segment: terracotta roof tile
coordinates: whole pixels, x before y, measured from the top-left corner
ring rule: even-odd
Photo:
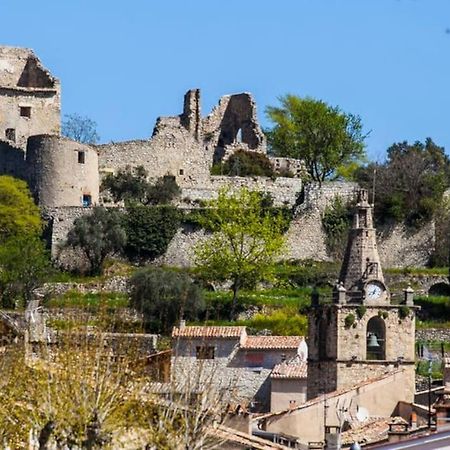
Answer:
[[[307,361],[301,361],[297,358],[291,360],[285,361],[276,365],[273,369],[271,373],[271,378],[282,379],[307,379]]]
[[[246,349],[297,349],[300,343],[304,340],[304,336],[248,336],[244,342],[241,346],[241,348]]]
[[[245,327],[241,326],[185,326],[183,327],[174,327],[172,333],[172,337],[199,338],[240,338],[245,331]]]

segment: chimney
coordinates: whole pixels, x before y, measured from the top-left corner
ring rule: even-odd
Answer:
[[[186,326],[186,321],[183,319],[181,319],[179,324],[179,328],[180,330],[185,328]]]

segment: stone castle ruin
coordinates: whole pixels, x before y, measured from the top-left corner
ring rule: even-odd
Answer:
[[[182,113],[176,116],[158,118],[151,137],[145,140],[136,140],[98,145],[81,144],[61,136],[60,102],[61,98],[60,82],[41,63],[31,49],[0,47],[0,174],[8,174],[26,180],[51,229],[52,253],[56,258],[59,244],[63,242],[76,217],[90,212],[92,206],[104,203],[100,190],[102,176],[129,167],[144,166],[152,180],[168,174],[174,176],[182,191],[181,200],[182,206],[189,207],[199,201],[213,198],[221,187],[227,186],[234,190],[242,186],[271,194],[275,205],[295,207],[303,197],[288,234],[288,258],[327,258],[323,232],[318,224],[324,208],[337,194],[346,198],[354,196],[355,185],[351,183],[327,183],[320,187],[303,184],[303,166],[301,161],[267,155],[266,140],[258,121],[255,102],[249,92],[223,96],[207,117],[202,116],[200,90],[194,89],[186,92]],[[210,175],[213,164],[226,160],[234,152],[241,149],[266,154],[277,172],[291,172],[292,177],[235,177]],[[186,242],[187,232],[181,232],[176,236],[172,255],[169,247],[167,263],[187,264],[189,257],[175,250],[189,246],[197,238],[192,234]],[[424,258],[415,252],[415,259]],[[403,255],[398,258],[403,264]]]

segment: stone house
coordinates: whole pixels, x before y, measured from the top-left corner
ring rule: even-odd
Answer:
[[[229,401],[251,403],[252,410],[268,411],[270,407],[270,375],[274,367],[284,360],[293,358],[298,352],[299,347],[304,341],[303,336],[248,336],[245,327],[211,326],[187,326],[182,323],[180,327],[174,327],[172,335],[173,366],[175,376],[195,376],[200,379],[203,375],[208,380],[214,379],[214,385],[232,394]]]
[[[40,134],[60,134],[60,83],[41,63],[31,49],[0,46],[0,139],[8,142],[15,147],[25,148],[28,137]]]
[[[281,362],[274,367],[270,375],[271,386],[270,389],[271,395],[270,410],[273,412],[294,408],[306,402],[307,398],[307,360],[301,357],[297,354],[294,358]]]

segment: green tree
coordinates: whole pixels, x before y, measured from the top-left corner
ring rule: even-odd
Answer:
[[[115,174],[108,174],[105,178],[102,184],[102,188],[107,190],[111,193],[112,197],[115,202],[124,201],[126,205],[138,203],[145,205],[157,205],[168,204],[175,198],[180,195],[180,189],[177,184],[174,176],[168,175],[159,178],[153,183],[148,180],[148,173],[143,166],[138,166],[134,168],[128,166],[120,170]]]
[[[125,253],[132,258],[148,258],[153,259],[164,254],[170,242],[174,236],[180,224],[180,214],[177,208],[168,205],[151,207],[141,206],[128,206],[124,219],[124,225],[127,238],[127,243],[125,249]]]
[[[78,248],[83,252],[90,264],[90,274],[94,275],[101,273],[104,260],[108,256],[115,254],[122,250],[126,243],[126,234],[122,225],[123,220],[121,214],[117,211],[100,207],[94,207],[92,214],[80,217],[76,219],[72,228],[68,234],[67,241],[67,245],[74,248]]]
[[[78,114],[74,113],[75,114],[65,115],[65,119],[62,123],[62,135],[68,138],[84,144],[95,144],[99,141],[99,136],[97,132],[97,123],[88,117],[84,117]]]
[[[52,270],[49,253],[46,250],[43,242],[36,236],[15,236],[8,239],[0,246],[0,285],[2,296],[2,303],[4,307],[12,307],[16,306],[17,302],[23,302],[24,306],[32,299],[33,290],[42,284]]]
[[[288,94],[279,98],[280,107],[266,107],[266,115],[274,125],[272,129],[266,131],[271,150],[278,156],[302,159],[312,180],[320,183],[327,179],[334,179],[340,174],[336,171],[344,172],[343,167],[362,160],[365,154],[364,149],[364,141],[368,134],[363,134],[363,129],[360,117],[355,115],[342,112],[339,107],[333,107],[322,101],[309,98],[301,98],[297,96]]]
[[[443,193],[449,185],[450,175],[450,161],[443,148],[436,145],[431,139],[427,138],[424,143],[417,141],[412,145],[405,141],[394,144],[387,150],[387,160],[381,164],[370,164],[357,172],[356,180],[365,188],[372,189],[375,176],[375,218],[378,223],[393,221],[398,222],[404,222],[409,225],[416,226],[432,218],[434,214],[442,204]]]
[[[211,237],[198,245],[195,249],[196,264],[199,271],[205,278],[213,280],[232,280],[233,299],[230,314],[233,318],[237,304],[239,290],[247,283],[254,283],[259,280],[270,278],[273,272],[275,258],[282,252],[284,242],[283,231],[285,227],[285,220],[281,212],[275,214],[261,206],[262,195],[259,193],[244,188],[236,193],[231,193],[226,190],[220,190],[217,200],[208,201],[208,207],[203,215],[198,218],[204,228],[212,232]]]
[[[27,185],[24,181],[8,176],[0,176],[0,242],[5,241],[8,237],[26,235],[38,235],[42,230],[42,223],[39,209],[34,203]]]
[[[130,280],[131,288],[131,305],[143,314],[146,329],[153,332],[168,333],[177,322],[182,318],[190,320],[197,320],[200,313],[204,311],[205,307],[200,288],[194,284],[188,275],[183,272],[178,272],[157,268],[148,267],[136,272]]]

